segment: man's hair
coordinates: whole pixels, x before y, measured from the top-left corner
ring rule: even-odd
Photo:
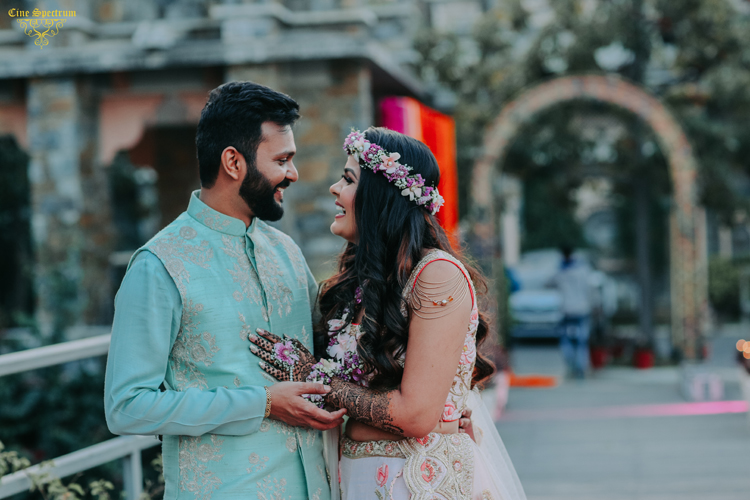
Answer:
[[[208,101],[202,111],[196,134],[196,144],[201,187],[209,188],[213,186],[217,178],[221,162],[221,152],[231,145],[245,158],[249,168],[255,168],[257,148],[263,140],[261,126],[263,122],[272,122],[280,126],[293,125],[299,117],[299,105],[291,97],[264,86],[251,82],[228,82],[210,91]]]

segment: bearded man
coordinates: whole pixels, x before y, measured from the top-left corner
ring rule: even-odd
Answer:
[[[282,218],[284,190],[299,177],[292,161],[296,151],[291,127],[299,117],[298,104],[288,96],[252,82],[230,82],[213,90],[201,115],[196,137],[201,187],[191,195],[187,209],[134,254],[115,301],[115,315],[105,383],[105,410],[109,428],[115,434],[150,434],[163,436],[165,499],[292,498],[329,499],[330,493],[319,431],[339,426],[345,409],[330,413],[301,398],[301,394],[326,394],[331,388],[303,382],[272,383],[248,348],[248,335],[258,328],[284,333],[312,350],[311,312],[318,288],[299,248],[289,237],[263,222]]]

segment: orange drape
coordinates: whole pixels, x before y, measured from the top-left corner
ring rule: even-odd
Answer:
[[[441,173],[441,177],[438,189],[445,200],[445,204],[437,214],[437,218],[451,240],[454,247],[458,242],[458,188],[455,135],[455,123],[452,117],[441,113],[424,105],[415,99],[407,97],[387,97],[380,102],[380,125],[413,137],[425,143],[436,157]]]

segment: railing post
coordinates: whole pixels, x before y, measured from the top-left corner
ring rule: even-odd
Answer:
[[[126,495],[126,500],[138,500],[143,491],[143,485],[141,451],[135,451],[129,455],[122,458],[124,487]]]

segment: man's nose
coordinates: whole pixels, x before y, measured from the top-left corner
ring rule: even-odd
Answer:
[[[286,177],[288,179],[292,182],[296,182],[297,181],[299,177],[298,172],[293,162],[289,161],[288,166]]]

